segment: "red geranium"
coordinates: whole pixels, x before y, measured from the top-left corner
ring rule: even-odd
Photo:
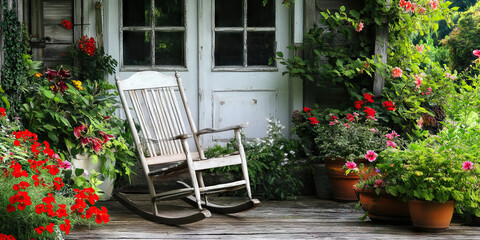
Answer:
[[[64,20],[60,22],[63,27],[68,30],[72,29],[73,25],[69,20]]]
[[[386,109],[387,107],[387,111],[395,111],[396,109],[392,101],[385,101],[384,103],[383,101],[383,105]]]

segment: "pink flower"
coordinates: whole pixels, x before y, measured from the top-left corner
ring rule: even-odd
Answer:
[[[397,146],[397,144],[395,142],[391,141],[387,141],[386,144],[387,147],[391,147],[396,148]]]
[[[430,6],[432,10],[435,10],[439,5],[439,1],[437,0],[429,0]]]
[[[421,118],[417,121],[417,126],[420,128],[424,127],[423,126],[423,122],[424,123],[423,117],[419,117]]]
[[[424,50],[424,45],[423,44],[421,45],[416,45],[416,48],[418,52],[422,53],[425,49]]]
[[[391,140],[396,137],[397,137],[401,136],[399,135],[393,130],[392,131],[390,134],[386,134],[386,138]]]
[[[65,161],[62,162],[59,167],[65,169],[71,169],[72,166],[70,162],[65,160]]]
[[[393,75],[392,73],[393,77],[397,78],[395,77],[402,77],[402,73],[403,73],[402,69],[398,68],[400,67],[395,67],[392,72],[393,72]]]
[[[382,179],[379,179],[375,181],[374,186],[375,187],[384,187],[385,185]]]
[[[475,56],[480,57],[480,50],[474,50],[473,53]]]
[[[453,80],[457,79],[456,78],[456,77],[447,72],[446,74],[445,72],[445,76]],[[479,51],[479,55],[480,53],[480,51],[478,50],[476,51]]]
[[[372,150],[368,150],[367,152],[368,153],[364,155],[365,159],[369,161],[370,162],[371,162],[375,161],[378,156],[379,155]]]
[[[415,75],[415,77],[416,81],[415,79],[416,87],[417,89],[421,87],[420,86],[423,82],[423,78],[417,75]]]
[[[358,25],[358,26],[355,30],[358,32],[362,31],[364,27],[364,23],[362,22],[361,21]]]
[[[354,111],[353,115],[358,116],[359,116],[359,114],[355,112]]]
[[[425,7],[419,7],[421,8],[417,8],[417,10],[418,14],[422,14],[425,13],[426,9]]]
[[[345,165],[347,168],[352,169],[352,170],[356,168],[357,166],[355,162],[346,162]]]
[[[473,169],[473,163],[470,161],[466,161],[462,163],[462,169],[464,170],[468,170],[466,171]]]
[[[430,86],[427,90],[429,91],[424,94],[428,95],[431,93],[432,93],[432,89]]]
[[[368,129],[373,132],[378,132],[378,130],[374,128],[370,128],[372,129]]]
[[[347,128],[349,128],[349,124],[348,123],[344,123],[346,124],[342,124]]]

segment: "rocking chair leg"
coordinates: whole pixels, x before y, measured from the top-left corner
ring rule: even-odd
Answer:
[[[229,214],[236,213],[248,210],[250,210],[256,207],[260,204],[260,201],[256,199],[252,199],[245,202],[235,205],[219,205],[210,203],[206,204],[206,203],[202,201],[201,203],[202,207],[211,211],[212,212],[222,214]],[[182,198],[183,201],[195,207],[197,203],[196,199],[192,196],[190,196]]]
[[[199,221],[207,217],[210,217],[211,215],[210,211],[205,209],[194,214],[182,217],[173,217],[161,216],[144,210],[140,208],[134,203],[129,200],[123,193],[117,193],[113,195],[116,199],[116,200],[128,209],[138,215],[148,220],[159,223],[163,224],[172,225],[178,225],[187,224]]]

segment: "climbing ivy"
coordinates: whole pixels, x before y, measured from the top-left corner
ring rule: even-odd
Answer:
[[[3,49],[4,53],[4,63],[2,69],[1,83],[5,93],[5,95],[11,104],[11,107],[9,111],[11,116],[18,116],[20,105],[22,84],[25,80],[24,72],[26,71],[23,62],[23,48],[22,41],[18,41],[22,36],[22,27],[19,21],[14,7],[9,10],[7,6],[7,1],[4,1],[3,6],[4,18],[1,24],[4,35],[4,45]]]

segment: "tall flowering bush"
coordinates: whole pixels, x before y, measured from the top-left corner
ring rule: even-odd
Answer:
[[[449,70],[445,68],[433,59],[427,52],[431,50],[421,42],[415,42],[415,37],[433,33],[438,29],[438,21],[445,20],[447,24],[452,25],[452,10],[448,7],[451,2],[423,0],[412,1],[398,0],[387,1],[367,0],[362,5],[361,9],[349,10],[345,7],[341,7],[338,12],[325,11],[320,13],[318,25],[313,26],[305,36],[305,44],[294,48],[303,48],[304,54],[303,58],[296,56],[287,60],[281,53],[277,55],[280,63],[286,65],[288,75],[310,81],[322,86],[331,86],[335,84],[344,84],[353,101],[360,98],[365,89],[373,89],[373,74],[378,74],[385,78],[385,87],[377,97],[383,101],[390,101],[395,107],[396,111],[379,120],[381,124],[394,128],[398,131],[410,131],[421,117],[430,118],[432,131],[438,132],[443,125],[435,123],[443,121],[445,97],[454,91],[451,77],[456,75]],[[386,29],[388,33],[387,50],[387,62],[383,63],[379,56],[375,55],[374,48],[377,37],[374,37],[378,29]],[[348,44],[338,44],[340,39]]]
[[[61,159],[47,141],[41,141],[36,134],[26,130],[19,130],[18,122],[13,123],[8,121],[5,115],[0,114],[0,189],[0,235],[10,239],[60,239],[60,236],[69,234],[75,224],[108,223],[109,217],[107,209],[103,207],[96,207],[95,203],[99,199],[92,188],[77,189],[72,187],[71,180],[67,175],[72,175],[71,164],[67,161]],[[5,111],[0,109],[0,113]]]

